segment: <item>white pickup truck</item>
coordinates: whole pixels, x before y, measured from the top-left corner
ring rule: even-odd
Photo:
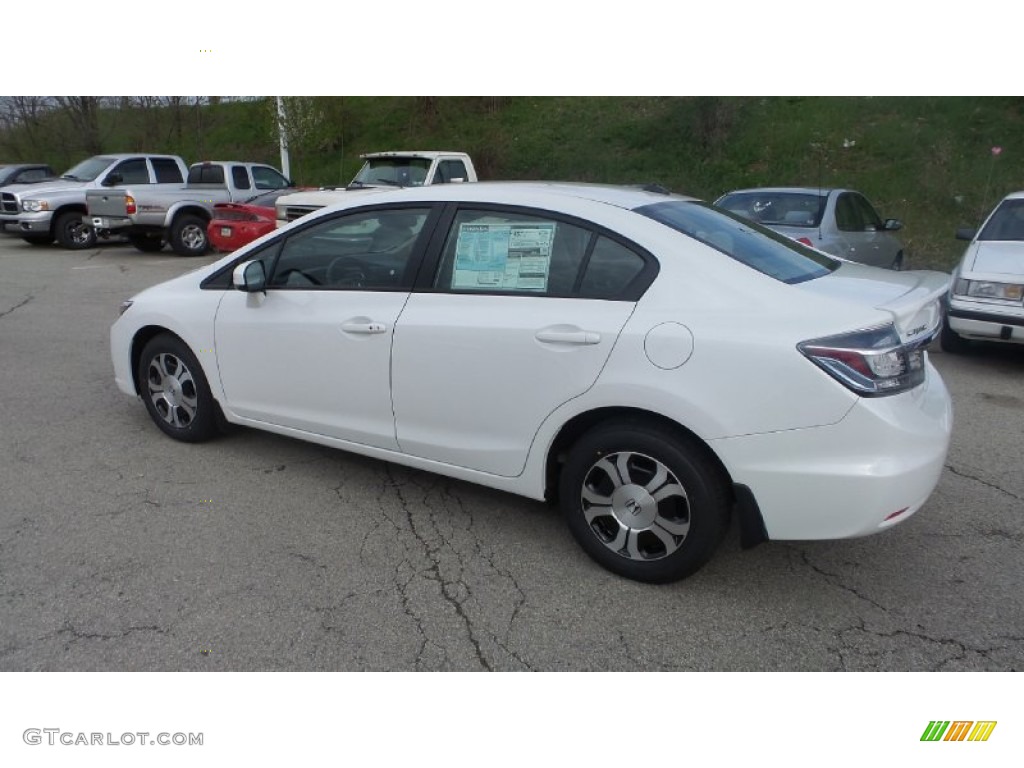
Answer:
[[[292,187],[293,183],[273,167],[261,164],[230,161],[207,161],[190,166],[185,185],[168,189],[128,186],[116,189],[89,190],[86,197],[87,215],[83,221],[101,234],[122,233],[141,251],[158,251],[168,242],[174,252],[183,256],[195,256],[205,254],[210,247],[207,229],[215,204],[246,200],[261,192]]]
[[[441,151],[390,151],[364,154],[360,156],[365,163],[347,187],[330,187],[282,196],[276,201],[277,223],[279,227],[314,211],[338,201],[344,197],[360,190],[396,187],[421,186],[445,183],[478,182],[475,169],[469,155],[463,152]]]

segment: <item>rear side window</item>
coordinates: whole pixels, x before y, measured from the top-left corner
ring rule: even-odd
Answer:
[[[701,202],[676,200],[639,207],[635,211],[707,245],[759,272],[786,283],[799,283],[826,275],[839,267],[840,262],[739,216]]]
[[[585,298],[614,299],[624,294],[628,286],[643,272],[645,260],[631,249],[602,235],[598,238],[587,265],[580,288],[580,295]]]
[[[173,183],[181,184],[184,180],[181,170],[175,161],[165,158],[153,158],[151,161],[158,184]]]
[[[251,187],[247,171],[245,166],[232,166],[232,179],[235,189],[241,190],[245,190]]]
[[[571,295],[592,234],[588,230],[565,222],[543,217],[503,211],[461,210],[455,217],[448,235],[434,287],[443,291],[502,293],[533,295]]]

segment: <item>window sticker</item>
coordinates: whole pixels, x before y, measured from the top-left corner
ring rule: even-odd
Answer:
[[[531,223],[472,224],[464,223],[459,226],[451,288],[467,290],[510,290],[544,292],[547,288],[552,246],[556,226],[555,222]]]

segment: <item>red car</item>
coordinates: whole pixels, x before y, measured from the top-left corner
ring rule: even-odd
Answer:
[[[218,251],[228,252],[233,251],[276,229],[276,211],[274,205],[277,197],[295,192],[297,188],[286,188],[264,192],[241,203],[219,203],[214,206],[213,217],[208,225],[208,234],[211,245]]]

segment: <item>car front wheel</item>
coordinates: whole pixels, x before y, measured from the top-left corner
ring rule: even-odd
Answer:
[[[729,504],[728,482],[721,469],[702,447],[659,426],[629,422],[599,426],[584,435],[571,450],[562,471],[559,489],[561,504],[571,532],[588,555],[604,567],[627,578],[654,583],[676,581],[694,573],[709,560],[727,528]]]
[[[182,256],[202,256],[211,248],[207,232],[207,222],[201,217],[191,214],[182,214],[175,219],[171,226],[169,239],[174,252]]]
[[[944,317],[940,335],[940,347],[944,352],[952,354],[964,354],[971,350],[971,342],[958,334],[949,326],[948,318]]]
[[[146,344],[141,354],[137,373],[140,392],[146,408],[154,422],[164,433],[175,439],[187,442],[202,442],[216,435],[218,421],[215,402],[201,366],[191,350],[178,338],[169,334],[160,334]]]

